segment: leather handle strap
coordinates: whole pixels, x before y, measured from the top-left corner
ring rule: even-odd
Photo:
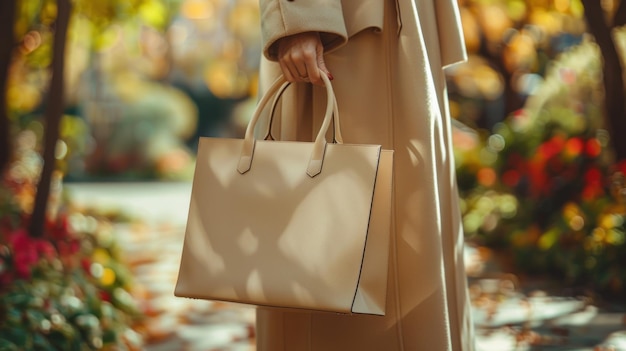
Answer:
[[[321,74],[325,84],[327,93],[327,105],[324,119],[314,143],[313,149],[307,170],[307,174],[311,177],[314,177],[320,173],[322,168],[325,150],[327,142],[326,139],[326,134],[329,128],[333,118],[333,112],[336,108],[336,100],[332,86],[329,79],[325,74]]]
[[[241,154],[238,166],[238,171],[242,174],[248,172],[251,168],[256,140],[254,137],[254,131],[263,110],[273,96],[284,86],[286,82],[285,78],[281,75],[270,87],[261,99],[247,127],[245,135]],[[330,81],[326,75],[322,75],[326,87],[327,95],[327,104],[324,119],[313,145],[312,153],[307,168],[307,174],[311,177],[318,175],[321,171],[323,163],[325,148],[327,143],[325,136],[333,118],[333,112],[337,112],[337,107],[335,95]],[[339,132],[339,139],[341,139],[340,130]]]
[[[284,82],[281,86],[275,96],[270,109],[269,120],[268,126],[263,140],[276,140],[272,134],[272,127],[276,110],[281,97],[284,92],[291,84],[290,82]]]
[[[284,82],[280,87],[275,95],[274,99],[271,106],[270,111],[269,118],[270,118],[267,129],[265,133],[264,140],[276,140],[272,134],[272,127],[277,107],[281,97],[284,92],[291,84],[290,82]],[[334,103],[333,120],[333,142],[341,144],[343,143],[343,139],[340,127],[340,122],[337,102],[335,97]]]

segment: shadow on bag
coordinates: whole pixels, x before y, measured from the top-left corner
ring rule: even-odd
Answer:
[[[255,140],[254,129],[270,99],[279,95],[288,85],[281,76],[262,98],[247,128],[244,139],[200,138],[186,230],[175,296],[234,302],[254,305],[345,313],[385,315],[390,229],[393,150],[383,150],[380,145],[351,145],[342,143],[337,105],[330,81],[324,75],[327,91],[327,105],[324,121],[314,142]],[[334,142],[327,143],[326,134],[334,118]]]

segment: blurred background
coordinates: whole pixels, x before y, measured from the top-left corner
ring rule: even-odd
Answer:
[[[258,70],[261,47],[257,0],[4,0],[0,6],[0,90],[6,94],[0,105],[0,350],[254,350],[254,310],[226,304],[180,299],[172,297],[188,205],[198,136],[241,137],[257,99]],[[466,258],[479,350],[626,350],[626,111],[622,64],[626,53],[626,0],[459,0],[469,60],[447,70],[456,162],[466,240]]]

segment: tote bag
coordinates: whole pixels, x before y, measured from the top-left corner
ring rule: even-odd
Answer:
[[[244,139],[200,138],[188,217],[175,295],[181,297],[234,302],[255,305],[345,313],[384,315],[388,270],[393,152],[378,145],[351,145],[342,143],[338,110],[330,81],[323,75],[326,84],[327,104],[324,120],[315,140],[311,142],[256,140],[254,130],[260,118],[272,118],[263,113],[268,102],[286,83],[283,77],[279,78],[262,98],[248,125]],[[325,136],[334,118],[335,124],[333,142],[328,143]]]

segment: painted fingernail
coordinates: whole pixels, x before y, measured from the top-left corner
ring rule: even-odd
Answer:
[[[335,79],[334,78],[332,74],[330,73],[328,73],[328,77],[331,81]]]

